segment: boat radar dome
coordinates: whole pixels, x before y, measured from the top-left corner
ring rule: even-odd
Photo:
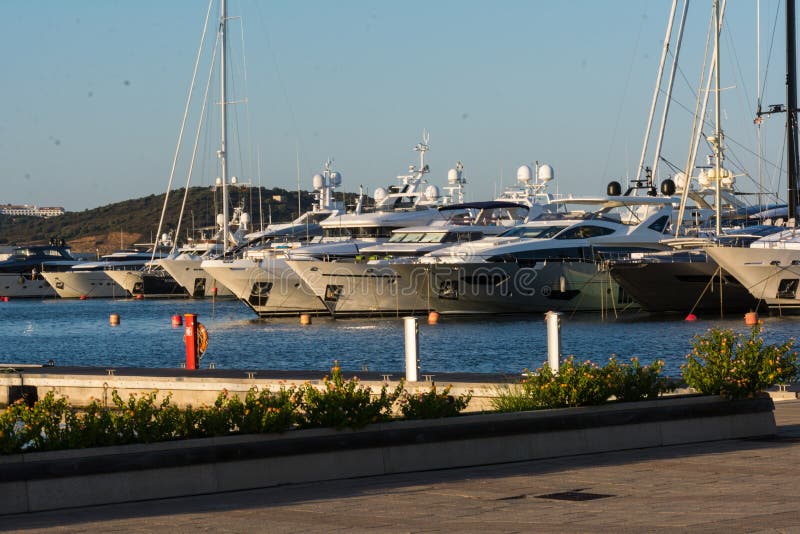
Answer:
[[[239,218],[240,224],[243,227],[247,227],[250,221],[250,217],[248,213],[245,212],[241,213],[241,214]]]
[[[386,198],[387,194],[387,192],[383,187],[379,187],[375,189],[374,194],[374,198],[377,204],[378,203],[379,203]]]
[[[715,178],[715,172],[713,169],[709,169],[709,173],[702,169],[698,176],[698,182],[700,186],[704,189],[710,187],[712,183]]]
[[[215,184],[218,186],[221,186],[222,184],[222,179],[219,177],[218,176],[215,180]]]
[[[608,184],[607,189],[607,196],[620,196],[622,193],[622,187],[620,183],[616,181],[613,181]]]
[[[161,237],[161,241],[162,245],[168,245],[170,242],[170,237],[168,233],[163,233]]]
[[[685,172],[677,172],[673,177],[675,185],[678,190],[682,190],[686,187],[687,183],[687,178]]]
[[[238,180],[236,176],[232,176],[231,179],[231,184],[235,184],[239,181]]]
[[[447,182],[452,185],[456,184],[461,183],[462,173],[457,169],[452,168],[448,170]]]
[[[425,195],[426,199],[430,201],[434,201],[438,199],[440,195],[439,188],[435,185],[429,185],[425,190]]]
[[[330,174],[330,183],[331,187],[337,187],[341,186],[342,182],[342,176],[339,172],[335,171]]]
[[[547,164],[542,164],[538,169],[538,181],[546,183],[552,181],[554,178],[554,172],[553,167]]]
[[[321,174],[314,174],[312,179],[312,183],[314,190],[320,190],[324,188],[325,184],[325,180],[323,175]]]
[[[216,221],[217,225],[221,227],[224,226],[225,222],[224,215],[222,214],[217,214],[216,219]]]
[[[530,183],[532,176],[532,172],[530,166],[526,165],[523,165],[518,168],[517,173],[517,181],[521,183]]]

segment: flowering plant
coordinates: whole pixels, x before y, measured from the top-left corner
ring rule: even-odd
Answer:
[[[772,385],[792,382],[797,377],[797,352],[793,350],[794,338],[779,345],[766,345],[760,335],[761,329],[760,325],[755,325],[748,336],[717,328],[712,328],[704,335],[695,336],[692,352],[686,356],[686,363],[682,365],[682,374],[688,385],[701,393],[711,395],[721,395],[731,398],[750,397]]]
[[[630,364],[619,363],[615,358],[611,358],[607,364],[601,367],[590,361],[577,362],[573,356],[562,361],[556,373],[547,363],[533,372],[525,370],[523,374],[524,378],[519,382],[498,390],[492,402],[494,407],[500,411],[518,411],[575,406],[598,405],[606,402],[612,397],[620,401],[633,401],[656,397],[669,389],[665,378],[661,376],[663,361],[655,361],[649,365],[641,366],[637,358],[632,358]]]
[[[300,425],[306,427],[360,428],[368,424],[389,420],[391,416],[391,408],[402,391],[402,382],[391,394],[384,385],[377,396],[373,396],[371,389],[361,385],[357,376],[346,381],[337,365],[332,370],[330,378],[326,376],[323,380],[324,387],[321,391],[309,383],[302,388],[300,406],[301,410]]]

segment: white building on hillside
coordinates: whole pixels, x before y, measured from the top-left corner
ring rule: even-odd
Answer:
[[[66,212],[63,207],[38,207],[34,205],[24,205],[0,204],[0,214],[7,215],[44,217],[44,218],[62,215]]]

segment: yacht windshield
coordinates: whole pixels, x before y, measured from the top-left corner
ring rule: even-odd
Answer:
[[[425,233],[420,242],[429,243],[439,243],[443,241],[446,235],[446,232],[428,232],[430,233]]]
[[[409,235],[408,233],[402,233],[394,232],[388,242],[393,243],[403,242]]]
[[[520,226],[512,228],[499,235],[502,237],[510,237],[529,238],[546,239],[554,236],[567,227],[563,225],[553,225],[549,226],[534,226],[530,227],[526,226]]]

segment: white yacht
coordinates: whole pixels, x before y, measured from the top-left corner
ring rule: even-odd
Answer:
[[[800,284],[800,228],[787,228],[786,230],[763,237],[751,243],[749,247],[709,247],[705,249],[708,254],[715,262],[738,280],[757,301],[762,301],[772,310],[794,312],[800,311],[800,296],[797,289]]]
[[[108,271],[115,269],[131,270],[143,267],[152,257],[152,252],[128,250],[126,251],[118,251],[102,257],[97,261],[79,262],[66,271],[43,272],[42,275],[61,298],[125,298],[131,296],[128,292],[108,276]]]
[[[273,252],[288,247],[295,247],[307,242],[314,237],[320,236],[322,232],[321,221],[343,210],[343,202],[334,200],[336,188],[342,186],[342,174],[332,169],[332,160],[328,160],[325,164],[323,172],[314,175],[312,182],[314,190],[314,201],[311,211],[305,213],[289,223],[281,223],[269,224],[264,230],[243,235],[235,235],[234,241],[240,244],[238,249],[247,250],[249,257],[263,257],[265,251]],[[193,297],[239,297],[236,293],[210,273],[202,268],[202,263],[222,258],[221,240],[217,239],[212,247],[199,254],[191,251],[181,251],[179,254],[156,261]],[[228,253],[232,257],[236,255],[237,248]]]
[[[558,213],[544,213],[536,220],[513,228],[498,236],[429,253],[413,263],[399,263],[392,265],[394,276],[407,281],[408,288],[427,310],[454,315],[504,314],[555,311],[615,311],[636,306],[599,267],[604,259],[637,251],[663,250],[665,246],[659,243],[668,227],[672,212],[672,199],[656,197],[620,197],[553,200],[553,204],[562,206]]]
[[[413,288],[416,281],[396,278],[392,270],[394,263],[411,262],[421,255],[455,245],[474,242],[489,236],[495,236],[515,226],[537,217],[554,206],[550,204],[552,197],[544,190],[553,177],[553,169],[548,165],[537,166],[536,180],[532,180],[531,167],[524,165],[517,170],[518,186],[506,190],[496,201],[463,203],[440,207],[439,210],[448,220],[423,226],[394,230],[392,236],[387,242],[361,246],[356,256],[343,257],[337,256],[312,258],[302,249],[290,255],[289,265],[321,300],[332,314],[340,316],[375,315],[395,315],[427,310],[427,303],[419,299]],[[460,177],[461,165],[451,171],[448,182],[452,176]]]
[[[324,235],[312,240],[310,244],[293,248],[273,246],[240,259],[220,259],[203,261],[202,268],[219,280],[261,317],[296,315],[300,313],[327,314],[328,310],[287,264],[286,259],[310,259],[322,257],[356,257],[361,247],[388,240],[393,230],[403,227],[425,225],[445,219],[436,208],[449,202],[449,197],[442,197],[437,186],[426,185],[425,176],[430,170],[423,160],[428,147],[428,136],[426,131],[422,141],[413,149],[421,154],[419,166],[410,165],[409,174],[397,177],[401,184],[375,190],[376,205],[372,210],[364,207],[360,199],[354,211],[349,213],[335,213],[320,223]],[[460,189],[462,183],[453,185]]]
[[[0,262],[0,297],[21,298],[40,298],[55,297],[56,293],[47,281],[40,275],[44,271],[63,271],[80,262],[72,256],[70,250],[62,241],[61,244],[52,242],[48,245],[34,245],[12,247]]]

